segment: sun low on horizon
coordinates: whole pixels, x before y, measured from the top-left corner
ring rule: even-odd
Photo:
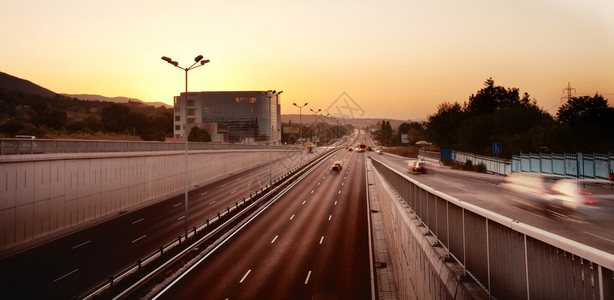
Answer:
[[[97,94],[109,97],[120,96],[172,104],[173,97],[185,90],[185,72],[161,60],[162,56],[170,57],[184,67],[190,66],[198,54],[211,62],[188,72],[188,90],[196,91],[283,90],[281,97],[282,115],[300,112],[291,104],[308,102],[310,108],[325,110],[340,97],[349,97],[360,109],[355,118],[426,119],[443,102],[464,102],[484,86],[486,80],[491,77],[496,84],[528,93],[543,108],[554,114],[562,103],[568,83],[574,88],[574,96],[601,94],[613,104],[614,96],[614,1],[551,0],[502,2],[480,0],[431,2],[427,1],[257,1],[83,1],[69,0],[56,2],[33,0],[0,3],[0,71],[31,81],[57,93],[78,94]]]

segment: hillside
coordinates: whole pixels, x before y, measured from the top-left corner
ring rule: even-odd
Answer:
[[[418,122],[425,121],[423,120],[404,120],[388,119],[364,118],[342,119],[336,118],[343,124],[349,124],[357,128],[367,128],[378,129],[377,124],[383,120],[389,121],[392,128],[398,128],[399,125],[403,123],[408,123],[413,121]],[[287,123],[291,121],[293,123],[299,123],[299,118],[303,124],[311,124],[314,120],[314,114],[305,114],[301,116],[298,114],[288,114],[281,116],[282,122]],[[326,121],[331,122],[329,118],[319,116],[318,122],[322,122]]]
[[[0,91],[4,91],[14,93],[29,94],[33,95],[49,97],[53,97],[56,93],[26,80],[18,78],[2,72],[0,72]]]
[[[163,102],[146,102],[135,98],[121,97],[106,97],[101,95],[85,94],[63,94],[62,95],[67,97],[74,98],[81,100],[94,101],[102,101],[127,104],[128,103],[138,103],[157,107],[161,106],[168,107],[173,107]]]
[[[16,77],[6,73],[0,72],[0,91],[8,93],[17,93],[27,95],[33,95],[47,97],[54,97],[57,93],[40,86],[27,80]],[[73,98],[81,100],[96,101],[119,103],[139,103],[156,107],[163,106],[168,108],[172,106],[162,102],[146,102],[135,98],[119,97],[107,97],[99,95],[81,94],[60,94],[69,98]]]

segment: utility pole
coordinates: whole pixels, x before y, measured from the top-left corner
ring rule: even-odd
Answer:
[[[567,102],[569,102],[571,100],[572,96],[572,89],[575,93],[576,91],[576,89],[571,87],[570,82],[568,82],[568,87],[564,89],[563,90],[563,91],[567,91]],[[565,98],[566,97],[561,97],[561,100]]]

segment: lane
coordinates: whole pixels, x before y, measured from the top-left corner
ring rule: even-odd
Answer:
[[[311,174],[225,244],[217,251],[208,257],[162,295],[159,299],[314,299],[325,298],[368,299],[371,295],[370,287],[366,193],[365,181],[364,154],[341,151]],[[335,160],[345,161],[341,173],[331,172],[329,168]]]
[[[106,279],[115,272],[158,248],[184,232],[184,194],[177,196],[129,213],[124,213],[104,222],[13,255],[0,260],[0,289],[4,298],[71,298],[96,283]],[[268,163],[195,189],[189,192],[189,224],[190,228],[199,224],[260,188],[259,179],[264,184],[268,184],[269,170]],[[273,177],[277,178],[297,165],[297,155],[293,154],[273,163]],[[314,157],[305,155],[305,161]]]
[[[408,171],[407,164],[409,158],[388,154],[379,155],[372,153],[368,153],[372,158],[383,162],[397,170],[436,190],[441,191],[456,198],[530,225],[609,253],[614,253],[614,231],[610,229],[614,227],[614,212],[610,204],[592,215],[587,219],[581,219],[545,213],[541,210],[528,206],[519,206],[510,196],[507,190],[500,185],[506,179],[502,176],[455,170],[431,164],[434,171],[426,174],[413,174]]]

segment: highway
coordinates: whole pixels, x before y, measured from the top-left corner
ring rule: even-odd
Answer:
[[[215,251],[158,296],[158,299],[371,299],[371,287],[365,173],[365,153],[339,151],[316,169],[292,189]],[[344,161],[341,172],[330,171],[330,166],[337,160]]]
[[[508,191],[500,185],[505,180],[503,176],[456,170],[430,163],[432,172],[425,174],[413,174],[408,171],[407,164],[410,158],[389,154],[378,155],[370,151],[369,156],[380,161],[430,187],[461,200],[478,206],[518,221],[581,243],[606,252],[614,254],[614,203],[599,203],[603,206],[593,214],[588,220],[546,214],[529,206],[520,206],[510,199]]]
[[[184,193],[180,195],[134,211],[124,213],[98,224],[37,246],[0,260],[0,288],[2,298],[15,299],[72,298],[91,286],[106,279],[117,271],[128,265],[133,264],[142,257],[184,233]],[[201,223],[269,183],[269,163],[240,173],[230,175],[222,180],[192,190],[189,194],[189,229]],[[272,162],[273,180],[301,163],[298,151],[282,160]],[[316,154],[304,154],[303,161],[311,160]]]

